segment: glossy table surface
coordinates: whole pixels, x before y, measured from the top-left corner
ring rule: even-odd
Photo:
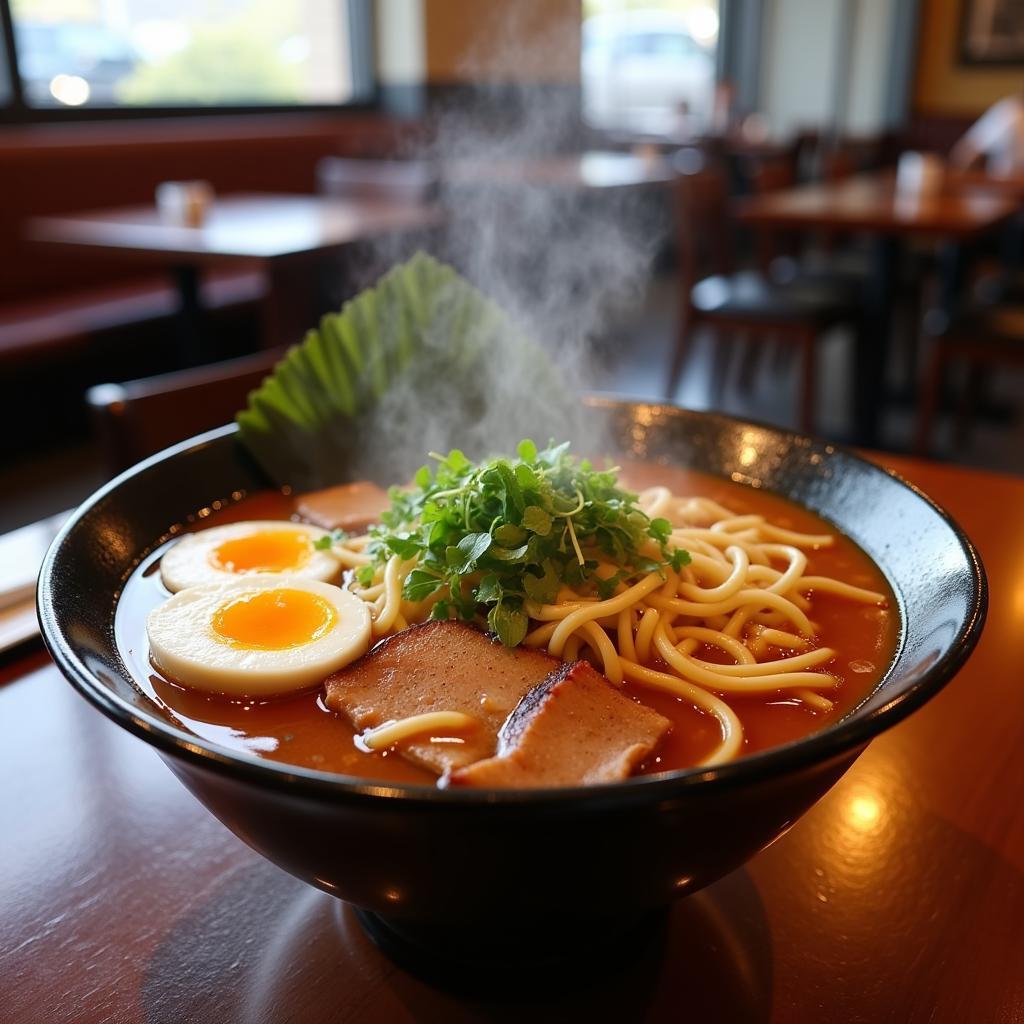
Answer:
[[[673,179],[671,164],[656,152],[646,155],[608,151],[589,151],[581,154],[489,160],[466,159],[449,161],[442,165],[442,177],[447,185],[520,185],[555,187],[582,190],[600,190],[666,184]]]
[[[544,988],[458,990],[421,979],[388,961],[364,936],[350,908],[280,872],[224,829],[182,788],[151,750],[113,725],[74,694],[39,648],[8,656],[0,677],[0,1019],[12,1022],[204,1022],[673,1020],[807,1022],[1010,1022],[1024,1020],[1024,729],[1024,480],[885,456],[884,460],[947,507],[977,543],[988,570],[992,595],[988,623],[978,648],[956,679],[924,709],[874,742],[842,781],[783,838],[741,870],[677,905],[665,929],[624,955],[622,969],[578,974]]]
[[[962,190],[985,191],[1009,197],[1020,202],[1024,201],[1024,173],[1005,175],[992,174],[982,170],[962,170],[946,169],[943,186],[947,191]]]
[[[737,201],[734,209],[738,220],[753,226],[787,229],[810,228],[869,232],[874,234],[936,236],[952,239],[966,239],[997,227],[1011,217],[1019,208],[1018,198],[1005,190],[974,188],[950,189],[932,197],[897,192],[891,173],[857,175],[839,183],[808,185],[751,196]]]
[[[176,258],[192,262],[242,257],[266,260],[325,251],[393,232],[414,230],[438,225],[444,217],[439,207],[428,203],[375,199],[351,200],[304,195],[260,194],[238,194],[216,197],[201,227],[182,226],[162,219],[155,206],[128,207],[30,219],[26,233],[35,241],[147,255],[163,259]]]

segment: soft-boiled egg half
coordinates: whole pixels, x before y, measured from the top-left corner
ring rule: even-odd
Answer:
[[[328,549],[318,549],[315,545],[329,534],[319,527],[288,521],[245,521],[212,528],[184,536],[168,550],[161,560],[161,577],[165,586],[173,592],[208,582],[216,582],[254,573],[289,573],[316,580],[332,581],[340,574],[340,564]]]
[[[267,697],[306,689],[365,653],[372,635],[369,605],[351,593],[333,585],[295,575],[257,574],[183,589],[151,612],[146,623],[151,657],[156,667],[176,682],[199,689],[236,696]]]

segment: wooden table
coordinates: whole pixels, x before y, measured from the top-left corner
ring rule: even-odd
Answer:
[[[674,178],[671,164],[657,153],[645,156],[611,151],[589,151],[581,154],[561,155],[487,160],[469,158],[445,162],[441,168],[442,181],[449,186],[539,186],[580,191],[599,191],[667,184]]]
[[[738,201],[735,210],[738,219],[753,226],[790,230],[812,229],[902,237],[912,236],[962,240],[972,238],[1001,224],[1015,212],[1017,205],[1012,197],[988,193],[983,189],[954,189],[929,198],[897,193],[892,173],[882,172],[855,176],[839,183],[810,185],[749,197]]]
[[[739,871],[676,906],[667,932],[615,972],[575,979],[560,991],[461,995],[419,979],[390,963],[362,934],[350,909],[277,870],[243,845],[188,795],[150,749],[103,718],[72,691],[42,651],[22,652],[0,671],[0,1018],[11,1024],[170,1022],[470,1021],[569,1020],[949,1024],[1019,1022],[1024,1016],[1024,698],[1024,519],[1024,481],[904,459],[885,460],[950,508],[978,545],[988,568],[992,593],[988,624],[973,657],[955,680],[921,711],[873,743],[848,774],[790,833]]]
[[[960,191],[987,192],[1009,196],[1019,202],[1024,202],[1024,174],[998,175],[982,170],[958,170],[947,168],[943,181],[944,190],[952,192]]]
[[[29,237],[37,242],[81,249],[85,255],[125,254],[170,268],[180,293],[186,359],[195,355],[202,328],[198,276],[202,267],[230,260],[246,261],[264,267],[270,279],[264,310],[264,338],[267,347],[299,341],[323,310],[315,308],[311,291],[316,278],[316,263],[328,254],[358,243],[401,232],[417,231],[441,224],[444,215],[437,205],[407,201],[327,198],[309,195],[240,194],[217,197],[201,227],[182,226],[164,221],[154,206],[129,207],[31,219],[26,228]]]
[[[45,553],[70,513],[62,512],[11,531],[0,536],[0,654],[38,635],[38,623],[35,608],[35,585]]]
[[[737,220],[754,228],[791,231],[816,230],[870,235],[874,245],[871,272],[865,284],[863,329],[857,343],[855,393],[855,441],[869,447],[877,445],[885,362],[891,339],[895,285],[898,275],[901,243],[910,238],[928,238],[948,243],[942,253],[943,296],[948,303],[961,288],[964,275],[964,245],[1008,222],[1020,206],[1014,195],[983,190],[955,189],[930,198],[898,194],[890,172],[856,176],[840,183],[806,186],[745,198],[735,204]]]

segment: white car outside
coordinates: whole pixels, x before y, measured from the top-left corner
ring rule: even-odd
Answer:
[[[699,44],[689,30],[685,16],[657,10],[636,10],[595,15],[583,22],[581,65],[584,117],[593,126],[613,130],[626,130],[646,134],[672,134],[685,104],[691,120],[705,125],[711,113],[715,80],[715,51]]]

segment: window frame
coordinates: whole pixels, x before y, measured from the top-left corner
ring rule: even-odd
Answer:
[[[344,102],[312,104],[201,104],[181,106],[65,107],[35,107],[26,102],[19,68],[13,16],[10,0],[0,0],[0,24],[3,52],[0,56],[0,71],[6,71],[6,97],[0,94],[0,126],[11,125],[127,121],[235,116],[241,117],[293,113],[301,115],[373,110],[379,107],[379,93],[374,56],[375,30],[373,0],[347,0],[348,30],[354,99]]]

